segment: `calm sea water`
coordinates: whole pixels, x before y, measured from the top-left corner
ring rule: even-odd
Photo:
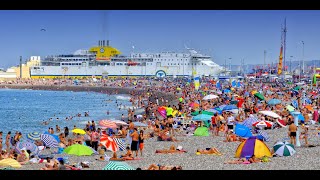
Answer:
[[[16,130],[22,132],[24,138],[26,134],[32,132],[37,132],[42,133],[48,130],[49,126],[54,128],[57,124],[63,132],[63,127],[68,126],[71,131],[74,125],[80,128],[84,128],[86,123],[93,120],[98,124],[98,121],[102,119],[120,119],[122,114],[127,115],[127,109],[123,109],[119,110],[116,103],[124,105],[128,108],[131,104],[129,101],[130,97],[127,95],[108,95],[99,93],[91,92],[54,91],[26,90],[0,89],[0,131],[3,131],[3,137],[5,137],[8,131],[12,131],[13,136]],[[74,116],[78,113],[82,113],[82,117],[75,117],[71,120],[65,121],[66,116]],[[53,118],[48,125],[42,125],[43,120],[47,121],[50,117]],[[89,112],[89,117],[84,117],[84,112]],[[107,111],[109,111],[110,115],[107,115]],[[59,120],[55,120],[58,116]]]

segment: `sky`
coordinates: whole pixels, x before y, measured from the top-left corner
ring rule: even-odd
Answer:
[[[71,54],[80,49],[87,49],[98,44],[99,40],[110,39],[110,45],[121,51],[123,55],[128,55],[133,51],[132,46],[134,46],[134,52],[161,52],[165,51],[186,52],[185,45],[195,49],[200,53],[212,56],[213,61],[221,65],[225,63],[240,64],[242,58],[245,64],[264,64],[264,51],[266,51],[266,64],[277,63],[280,51],[281,41],[281,27],[284,23],[285,17],[287,24],[287,33],[286,60],[299,60],[303,59],[307,60],[320,59],[320,10],[188,10],[68,10],[0,10],[0,67],[5,68],[19,64],[19,57],[23,56],[23,62],[31,56],[39,56],[43,59],[46,55]]]

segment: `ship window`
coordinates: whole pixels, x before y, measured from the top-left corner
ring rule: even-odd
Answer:
[[[179,63],[178,64],[179,66]]]
[[[176,63],[173,64],[176,65]]]
[[[172,63],[171,64],[172,66]]]
[[[202,65],[204,65],[203,62]]]

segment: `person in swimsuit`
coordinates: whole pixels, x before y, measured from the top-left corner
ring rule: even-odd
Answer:
[[[296,138],[297,126],[293,123],[295,122],[291,121],[289,127],[289,131],[290,143],[294,145],[296,145]]]

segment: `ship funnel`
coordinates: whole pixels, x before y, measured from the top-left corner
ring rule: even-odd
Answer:
[[[107,46],[109,46],[109,40],[107,40]]]

